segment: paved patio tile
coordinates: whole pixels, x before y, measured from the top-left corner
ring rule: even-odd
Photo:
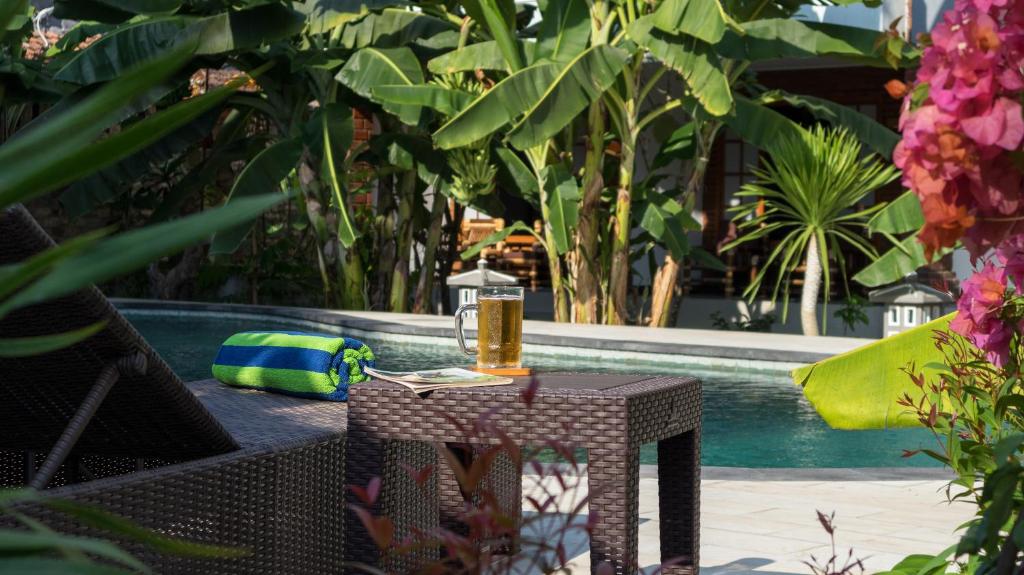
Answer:
[[[943,480],[881,481],[745,481],[722,479],[702,482],[702,520],[701,575],[807,575],[811,571],[802,562],[813,554],[823,562],[831,555],[828,536],[816,521],[815,510],[836,511],[837,549],[842,558],[851,547],[855,557],[863,561],[869,573],[887,569],[911,553],[936,553],[956,541],[955,527],[973,515],[972,506],[964,504],[948,504],[942,491]],[[643,476],[641,482],[640,565],[652,568],[660,561],[659,514],[657,507],[657,479]],[[577,552],[571,564],[574,573],[589,573],[589,559],[585,540],[573,541]]]

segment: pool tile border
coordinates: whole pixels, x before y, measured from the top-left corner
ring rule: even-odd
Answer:
[[[616,333],[600,326],[573,326],[573,335],[560,333],[566,326],[549,322],[527,321],[524,325],[524,352],[552,356],[570,355],[590,359],[608,359],[612,353],[617,363],[657,364],[784,374],[801,365],[824,359],[851,347],[850,340],[830,338],[842,343],[833,352],[821,351],[820,341],[815,349],[792,336],[728,332],[706,334],[693,330],[673,329],[666,332],[669,339],[673,335],[686,336],[687,341],[631,341],[608,336]],[[239,304],[128,299],[113,299],[116,306],[123,310],[148,313],[210,313],[249,317],[259,316],[306,323],[312,329],[332,328],[357,337],[371,334],[387,341],[455,347],[453,327],[447,318],[376,312],[350,312],[309,308]],[[605,329],[605,336],[592,335]],[[708,343],[694,343],[694,338]]]

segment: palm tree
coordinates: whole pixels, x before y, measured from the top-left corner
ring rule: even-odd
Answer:
[[[866,209],[856,209],[857,204],[869,194],[894,180],[899,173],[892,165],[873,154],[864,154],[857,137],[845,129],[834,129],[819,125],[810,130],[784,137],[754,173],[756,180],[744,186],[736,195],[753,200],[731,209],[741,235],[723,249],[771,236],[781,239],[771,252],[765,264],[745,291],[744,296],[751,300],[756,297],[770,268],[778,268],[771,300],[775,302],[781,289],[784,300],[782,317],[784,322],[787,313],[791,275],[803,262],[804,268],[801,301],[801,322],[804,335],[819,335],[815,311],[823,277],[826,305],[831,282],[830,259],[835,258],[845,285],[846,275],[842,247],[853,247],[874,261],[879,255],[862,234],[870,217],[885,205],[880,203]]]

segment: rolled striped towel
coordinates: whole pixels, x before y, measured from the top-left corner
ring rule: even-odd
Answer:
[[[212,367],[214,377],[227,385],[268,391],[303,397],[339,401],[347,401],[349,385],[369,380],[362,368],[375,366],[374,354],[368,346],[352,338],[301,332],[270,331],[266,332],[242,332],[231,336],[222,345]]]

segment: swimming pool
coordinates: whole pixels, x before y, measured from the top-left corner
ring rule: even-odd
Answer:
[[[926,457],[901,458],[902,450],[934,445],[930,433],[920,429],[864,431],[842,431],[829,428],[785,375],[735,370],[705,370],[668,363],[633,363],[612,357],[601,359],[526,354],[523,362],[541,371],[605,372],[672,375],[694,375],[703,379],[704,401],[702,457],[703,465],[745,467],[929,467],[938,465]],[[247,315],[154,311],[127,309],[125,315],[184,380],[211,378],[210,366],[222,340],[237,331],[271,329],[296,329],[312,331],[308,322]],[[396,342],[388,334],[357,335],[374,349],[380,368],[392,370],[404,370],[466,365],[468,359],[457,351],[453,340],[424,343]],[[643,448],[642,463],[656,463],[656,451],[653,445]],[[336,332],[338,328],[325,326],[319,331]]]

